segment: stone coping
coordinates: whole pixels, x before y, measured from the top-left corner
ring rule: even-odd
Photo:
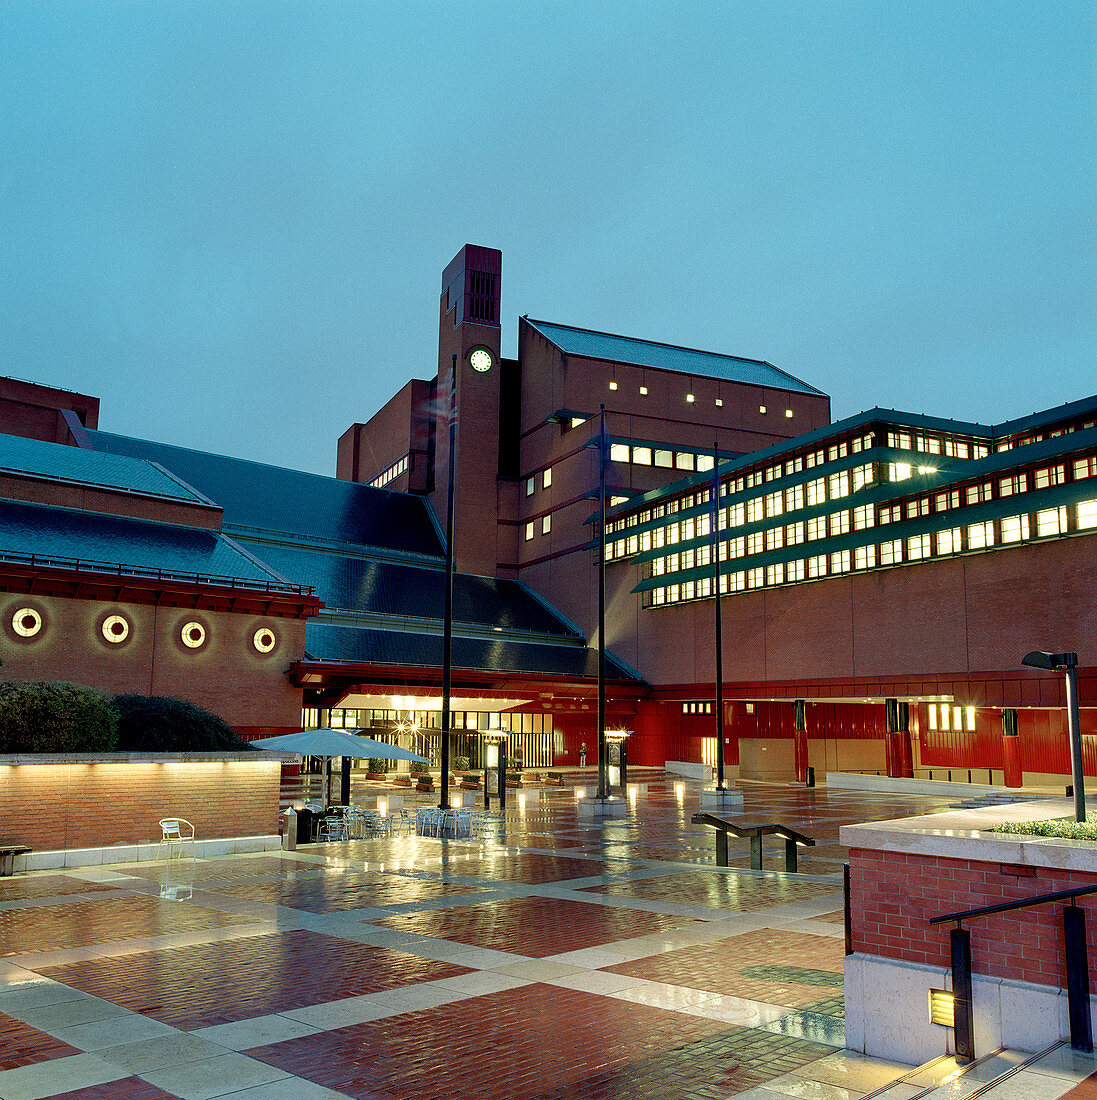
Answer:
[[[993,833],[990,829],[1000,823],[1074,818],[1074,799],[1056,798],[962,810],[887,821],[841,826],[839,833],[840,843],[852,849],[878,850],[932,857],[960,859],[1097,873],[1097,842]],[[1097,816],[1097,799],[1087,799],[1087,820]]]
[[[300,759],[300,754],[289,752],[278,752],[267,750],[250,752],[125,752],[103,753],[45,753],[0,755],[0,765],[40,765],[157,763],[208,763],[293,762]]]

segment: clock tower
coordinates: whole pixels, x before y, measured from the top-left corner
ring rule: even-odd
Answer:
[[[456,359],[456,499],[454,538],[455,560],[460,571],[493,577],[499,558],[497,543],[498,515],[499,440],[501,411],[500,309],[501,251],[466,244],[443,272],[439,317],[439,350],[434,413],[434,480],[430,498],[441,525],[445,528],[449,466],[449,425],[453,355]]]

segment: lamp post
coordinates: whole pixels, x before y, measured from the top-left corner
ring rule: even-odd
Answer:
[[[1077,675],[1078,656],[1076,652],[1051,653],[1040,651],[1030,651],[1022,660],[1022,665],[1044,670],[1064,672],[1075,809],[1075,821],[1082,822],[1086,821],[1082,745],[1080,732]]]

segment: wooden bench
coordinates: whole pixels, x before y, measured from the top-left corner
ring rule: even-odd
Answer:
[[[11,876],[14,872],[14,864],[16,856],[30,852],[32,849],[26,846],[12,845],[6,846],[0,845],[0,876]]]
[[[695,813],[691,819],[692,823],[712,826],[716,831],[716,866],[728,867],[728,835],[731,834],[738,838],[749,838],[751,846],[751,868],[762,871],[762,838],[770,834],[785,840],[785,860],[787,872],[797,872],[797,849],[799,845],[815,846],[814,839],[777,823],[741,827],[728,820],[705,813]]]

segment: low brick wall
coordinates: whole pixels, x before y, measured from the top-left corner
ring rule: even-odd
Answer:
[[[849,852],[853,943],[855,952],[945,968],[950,966],[949,935],[952,924],[931,926],[928,920],[938,915],[1014,901],[1078,887],[1097,887],[1097,873],[882,851],[856,849]],[[965,921],[972,943],[972,968],[975,973],[1057,987],[1065,982],[1066,972],[1062,949],[1063,903],[1054,903]],[[1090,959],[1097,959],[1097,894],[1078,899],[1078,905],[1086,909],[1087,940]],[[1097,992],[1097,966],[1090,967],[1090,992]]]
[[[270,835],[278,832],[281,754],[228,753],[219,755],[166,753],[162,754],[89,754],[0,757],[0,844],[26,845],[37,851],[92,848],[160,840],[159,819],[178,816],[193,822],[198,839]]]

